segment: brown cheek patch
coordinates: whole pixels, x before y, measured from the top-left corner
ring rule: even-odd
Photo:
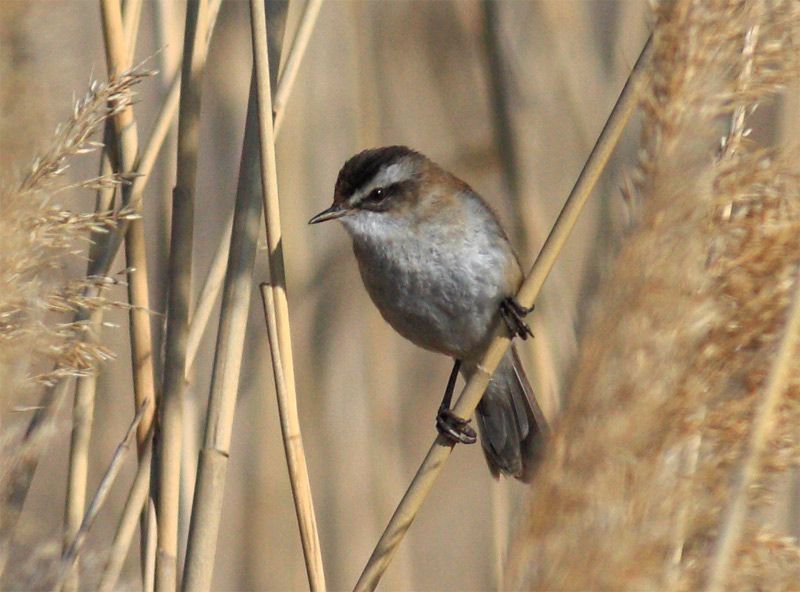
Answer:
[[[426,168],[417,181],[421,186],[426,188],[427,196],[425,200],[420,202],[419,197],[423,191],[416,191],[417,195],[413,201],[417,217],[421,220],[447,220],[456,228],[463,228],[464,209],[464,205],[461,201],[461,194],[472,190],[466,183],[432,164]]]

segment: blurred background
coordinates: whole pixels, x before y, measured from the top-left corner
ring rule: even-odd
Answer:
[[[403,143],[424,153],[471,184],[498,212],[526,269],[532,263],[647,37],[646,0],[458,1],[330,1],[324,2],[288,106],[277,155],[290,311],[301,420],[329,588],[351,588],[435,435],[434,418],[451,366],[450,360],[418,349],[395,334],[381,318],[364,292],[346,233],[334,224],[310,228],[305,221],[330,203],[336,174],[347,157],[367,147]],[[304,589],[307,585],[281,439],[262,307],[254,290],[214,579],[214,589]],[[3,177],[24,168],[93,77],[106,77],[98,4],[89,0],[0,1],[0,146]],[[519,483],[492,480],[478,446],[457,448],[383,580],[382,589],[485,589],[495,587],[507,537],[513,532],[523,488]],[[628,223],[629,209],[619,190],[636,157],[637,129],[632,124],[549,280],[531,319],[536,339],[523,345],[526,366],[549,415],[556,414],[568,382],[576,344],[596,284]],[[224,0],[211,48],[204,85],[202,143],[196,215],[194,289],[198,294],[234,202],[252,59],[248,4],[242,0]],[[100,370],[89,491],[93,491],[133,414],[127,312],[112,309],[102,339],[118,356]],[[147,136],[181,52],[185,3],[175,0],[145,1],[136,61],[147,59],[160,73],[139,87],[135,110],[142,142]],[[60,545],[71,404],[66,404],[22,515],[23,541],[31,548],[48,540]],[[165,307],[170,194],[174,181],[174,144],[167,143],[144,199],[154,328],[162,327]],[[214,311],[193,369],[186,402],[185,515],[187,519],[212,364],[218,310]],[[90,535],[86,567],[101,564],[135,468],[131,459]],[[289,1],[285,40],[293,37],[304,2]],[[121,583],[138,588],[138,556],[131,552]],[[268,280],[265,251],[257,261],[256,281]],[[97,162],[71,173],[78,179],[96,174]],[[12,560],[21,563],[32,560],[21,545]],[[92,210],[92,195],[74,209]],[[81,584],[90,589],[93,579],[87,574]],[[121,257],[112,270],[125,268]]]

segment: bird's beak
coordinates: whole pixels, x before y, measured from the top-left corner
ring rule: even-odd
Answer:
[[[308,224],[314,224],[339,218],[347,214],[349,211],[345,205],[341,203],[334,203],[332,206],[314,216],[309,220]]]

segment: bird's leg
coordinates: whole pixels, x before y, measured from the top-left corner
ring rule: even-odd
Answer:
[[[507,297],[500,303],[500,313],[510,332],[512,337],[517,336],[521,337],[523,340],[533,336],[533,332],[524,319],[528,314],[534,310],[534,307],[527,308],[522,306],[512,297]]]
[[[440,434],[454,443],[472,444],[476,442],[477,438],[475,430],[468,425],[471,420],[468,420],[458,417],[450,408],[452,397],[461,363],[461,360],[455,360],[441,404],[436,417],[436,427]]]

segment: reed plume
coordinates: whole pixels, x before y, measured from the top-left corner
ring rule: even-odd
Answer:
[[[97,363],[109,357],[110,352],[101,346],[89,345],[83,338],[83,326],[78,323],[60,323],[48,314],[95,308],[103,303],[103,299],[82,297],[87,286],[111,284],[116,282],[110,277],[66,278],[62,272],[68,257],[80,256],[89,234],[103,235],[116,226],[119,220],[131,216],[130,211],[86,213],[75,213],[55,200],[71,190],[95,190],[124,182],[119,175],[100,176],[71,183],[66,180],[65,174],[73,159],[101,147],[92,137],[105,120],[131,103],[131,88],[146,74],[131,72],[107,83],[92,82],[88,94],[76,102],[70,119],[59,125],[49,146],[44,153],[34,158],[26,174],[16,182],[3,181],[0,185],[0,339],[6,347],[0,346],[0,376],[4,385],[27,383],[31,378],[40,383],[51,384],[62,376],[91,373]]]
[[[65,313],[76,319],[89,317],[74,314],[118,304],[92,289],[116,284],[119,280],[108,276],[70,277],[66,267],[71,259],[85,258],[89,241],[101,239],[123,221],[134,215],[127,208],[89,213],[72,211],[68,206],[70,195],[77,191],[112,188],[129,181],[116,173],[70,182],[67,172],[80,156],[94,151],[103,145],[93,139],[106,120],[130,104],[133,98],[132,89],[147,73],[135,68],[105,83],[92,82],[86,95],[75,102],[71,117],[57,127],[48,146],[18,178],[0,182],[0,382],[3,386],[2,412],[18,409],[40,393],[42,388],[64,388],[66,378],[94,373],[99,363],[112,357],[112,352],[98,341],[88,338],[86,320],[65,320]],[[24,500],[30,474],[25,467],[34,466],[44,437],[53,431],[39,429],[25,433],[17,423],[28,419],[28,413],[18,413],[12,417],[2,443],[4,461],[0,467],[0,491],[6,501],[0,520],[0,567],[6,562],[15,525]],[[26,582],[10,577],[12,587],[27,587]]]
[[[747,452],[754,419],[787,324],[787,309],[797,286],[800,241],[800,170],[793,150],[761,147],[749,139],[744,118],[798,74],[799,5],[791,1],[681,0],[656,6],[651,83],[643,103],[644,117],[640,160],[628,201],[639,206],[638,223],[622,248],[600,294],[594,318],[584,337],[569,399],[531,493],[526,520],[515,541],[510,570],[516,586],[535,589],[640,589],[691,590],[709,586],[719,551],[718,537],[726,528],[732,488]],[[767,453],[758,458],[757,478],[747,487],[748,509],[741,539],[723,581],[737,589],[790,589],[800,580],[800,547],[768,522],[765,506],[772,503],[775,480],[800,459],[800,369],[793,363],[772,422],[766,423]]]

